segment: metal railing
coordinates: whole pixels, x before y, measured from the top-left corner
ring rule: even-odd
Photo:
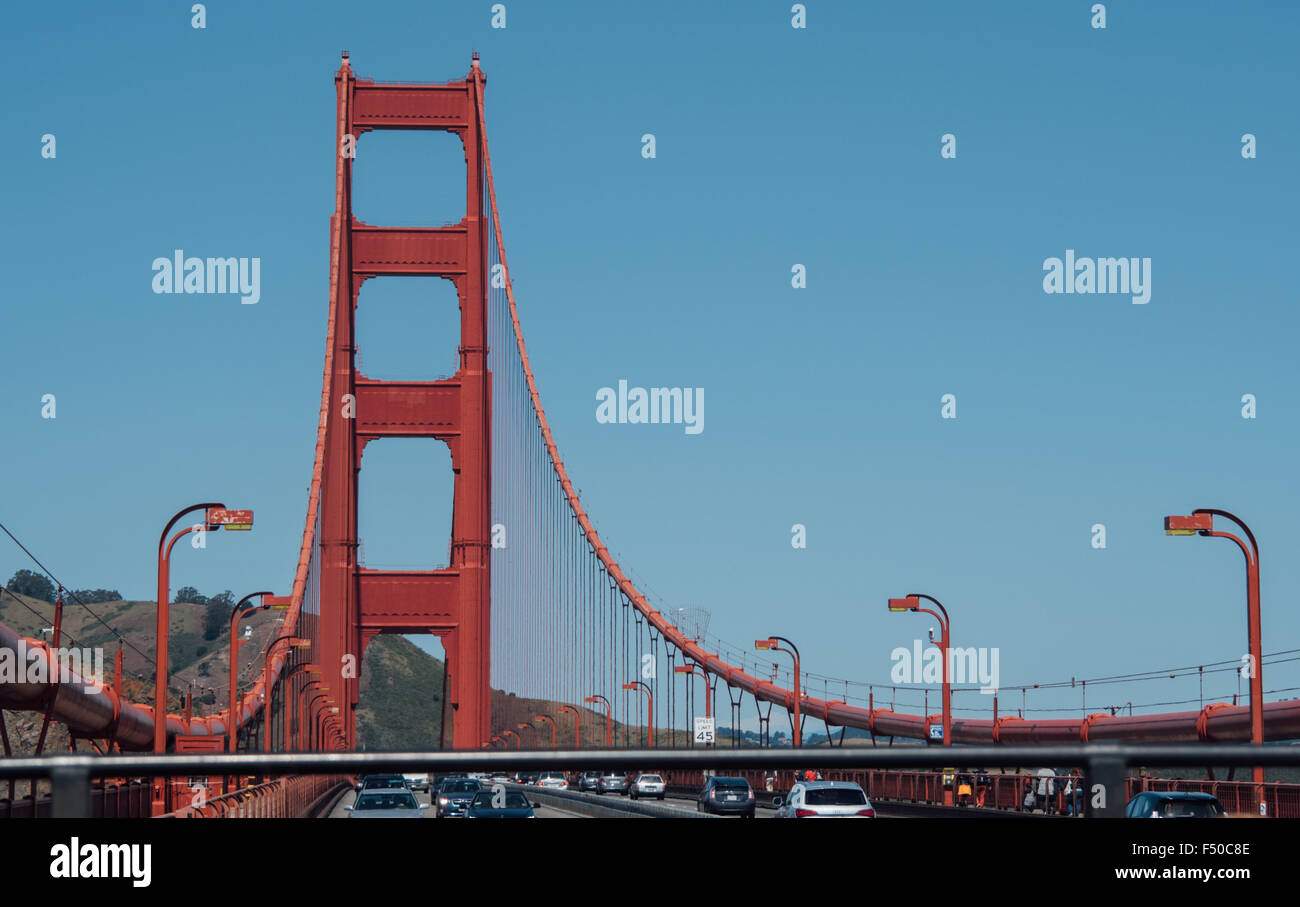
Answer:
[[[0,760],[0,779],[50,778],[55,818],[91,817],[91,779],[209,775],[328,775],[412,771],[432,772],[513,770],[676,769],[743,770],[868,769],[938,769],[958,765],[1076,766],[1083,769],[1087,817],[1123,817],[1127,801],[1127,784],[1130,767],[1243,766],[1300,766],[1300,749],[1288,746],[1243,744],[1065,744],[1043,745],[888,748],[833,748],[706,750],[613,750],[270,754],[179,754],[175,755],[18,757]]]

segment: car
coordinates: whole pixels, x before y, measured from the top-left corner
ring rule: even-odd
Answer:
[[[582,773],[579,778],[578,787],[579,791],[594,791],[598,792],[598,784],[601,774],[599,771],[588,771]]]
[[[491,784],[500,783],[507,783],[511,781],[510,776],[504,772],[498,771],[487,776],[486,781]]]
[[[541,772],[536,782],[536,786],[557,789],[567,789],[569,785],[566,777],[563,773],[557,772]]]
[[[1126,808],[1126,817],[1133,818],[1218,818],[1226,816],[1226,812],[1216,797],[1206,793],[1163,791],[1164,792],[1148,791],[1137,795],[1130,800]]]
[[[774,815],[778,818],[851,817],[875,818],[875,811],[861,786],[851,782],[830,781],[810,782],[796,782]]]
[[[535,784],[538,778],[538,772],[516,772],[514,779],[515,783],[527,785]]]
[[[747,818],[755,818],[755,795],[747,780],[739,777],[712,777],[707,780],[697,798],[697,811],[718,814],[739,814]]]
[[[627,775],[621,772],[602,772],[597,782],[596,792],[599,794],[610,793],[626,794],[628,790],[628,780]]]
[[[655,797],[660,800],[665,799],[666,785],[662,776],[655,774],[638,774],[628,787],[628,795],[633,801],[641,797]]]
[[[433,775],[431,781],[430,789],[435,790],[442,785],[443,782],[449,779],[465,779],[468,777],[466,773],[460,772],[455,773],[438,773]]]
[[[523,793],[515,791],[497,791],[483,790],[476,793],[468,805],[465,814],[465,818],[536,818],[534,811],[540,804],[530,803]]]
[[[364,776],[361,780],[359,791],[363,791],[375,789],[386,790],[402,789],[408,790],[405,777],[400,774],[375,774]]]
[[[357,795],[355,802],[345,807],[349,818],[423,818],[428,806],[420,803],[409,790],[392,788],[366,788]]]
[[[483,790],[479,782],[468,778],[445,778],[433,795],[436,818],[447,818],[464,816],[469,803]]]
[[[430,783],[428,773],[403,773],[408,788],[414,791],[417,790],[428,792]]]

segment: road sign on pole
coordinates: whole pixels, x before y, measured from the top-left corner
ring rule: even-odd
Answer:
[[[715,741],[715,721],[714,717],[694,716],[694,739],[696,743],[702,743],[706,745],[712,745]]]

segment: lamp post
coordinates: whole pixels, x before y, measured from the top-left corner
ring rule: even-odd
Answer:
[[[594,704],[600,703],[604,705],[606,710],[605,715],[605,747],[608,749],[612,748],[612,707],[610,702],[603,695],[595,694],[585,698],[584,702]]]
[[[903,598],[891,598],[888,602],[888,609],[892,612],[903,612],[910,611],[930,614],[939,620],[941,628],[941,639],[934,643],[940,650],[942,658],[942,723],[943,745],[948,746],[951,742],[951,692],[949,670],[950,623],[946,609],[932,596],[912,593]],[[934,604],[939,610],[938,612],[921,606],[920,599],[924,599]]]
[[[284,707],[285,711],[284,726],[284,752],[292,752],[295,748],[295,742],[293,736],[294,717],[295,713],[293,707],[295,701],[300,701],[300,696],[295,695],[291,681],[293,677],[303,672],[319,675],[321,671],[319,666],[305,662],[294,666],[285,676],[284,683],[289,684],[284,694]],[[297,715],[298,719],[297,723],[301,725],[302,713],[298,710]]]
[[[530,749],[536,749],[536,728],[530,723],[520,722],[515,726],[520,730],[528,729],[532,734],[530,741]]]
[[[542,713],[538,715],[536,720],[542,720],[549,723],[552,731],[551,749],[555,750],[557,742],[557,729],[555,721],[549,714]]]
[[[227,751],[232,752],[236,750],[238,731],[238,717],[235,713],[237,692],[237,673],[238,651],[244,640],[239,638],[238,625],[246,617],[257,611],[273,607],[266,599],[273,594],[267,591],[260,591],[245,596],[232,609],[230,623],[229,688]],[[262,597],[261,603],[242,610],[245,603],[256,597]]]
[[[277,645],[281,642],[288,640],[290,648],[311,648],[310,640],[297,638],[293,633],[279,635],[268,647],[264,656],[264,663],[263,684],[265,695],[265,704],[263,709],[264,739],[263,751],[267,753],[272,752],[272,735],[271,728],[272,708],[275,679],[271,674],[271,660]],[[288,705],[286,697],[286,710]]]
[[[1236,543],[1245,557],[1247,589],[1248,645],[1251,671],[1249,679],[1251,743],[1263,744],[1262,630],[1261,619],[1259,553],[1257,541],[1249,527],[1239,518],[1224,510],[1209,508],[1195,509],[1189,516],[1167,516],[1164,522],[1166,535],[1185,536],[1195,535],[1228,539]],[[1263,766],[1253,766],[1252,777],[1261,817],[1268,814],[1263,785],[1265,780]],[[1214,516],[1223,517],[1236,525],[1246,537],[1248,544],[1235,534],[1214,529]]]
[[[307,718],[311,703],[306,698],[308,693],[313,692],[313,688],[318,688],[317,692],[323,694],[328,692],[328,686],[319,680],[311,680],[304,684],[298,694],[298,711],[299,719],[298,724],[297,747],[300,752],[308,749],[307,729],[309,722]]]
[[[506,734],[513,736],[515,740],[516,744],[516,749],[519,750],[520,748],[520,736],[513,730],[507,729],[502,732],[503,739]]]
[[[156,656],[154,717],[154,753],[161,754],[166,752],[167,703],[169,614],[169,567],[172,548],[181,537],[197,529],[217,530],[224,526],[234,529],[251,529],[253,516],[251,511],[230,511],[220,502],[207,502],[185,508],[177,512],[167,523],[160,534],[157,563],[157,583],[158,599],[156,629]],[[168,799],[165,780],[159,777],[154,780],[153,811],[155,815],[166,812]],[[168,535],[176,523],[183,517],[198,510],[205,510],[205,523],[195,525],[179,531],[168,540]]]
[[[330,700],[326,686],[318,683],[318,691],[307,700],[305,714],[310,714],[311,718],[308,731],[308,748],[314,751],[320,749],[317,728],[323,711],[314,708],[317,702],[323,700],[327,702]]]
[[[653,694],[651,688],[641,680],[628,682],[623,684],[622,688],[625,690],[634,690],[641,689],[645,691],[648,697],[647,718],[648,747],[653,748],[655,744],[653,710]]]
[[[793,720],[793,746],[798,749],[801,745],[801,715],[800,658],[797,648],[787,639],[777,636],[772,636],[767,639],[755,641],[755,650],[761,650],[785,652],[792,656],[794,665],[794,678],[793,691],[794,697]],[[782,648],[780,643],[784,643],[789,648]]]
[[[579,750],[582,746],[581,723],[581,710],[569,705],[559,705],[556,712],[572,712],[575,716],[575,725],[574,748]]]
[[[697,670],[695,663],[689,663],[673,668],[674,672],[680,674],[700,676],[704,683],[706,696],[705,694],[706,719],[712,717],[711,709],[712,695],[708,673],[702,669]],[[695,735],[692,731],[691,740],[691,746],[693,747]],[[706,743],[706,746],[712,745]]]

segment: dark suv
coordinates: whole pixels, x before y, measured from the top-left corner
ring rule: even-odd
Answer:
[[[1172,792],[1144,792],[1134,797],[1126,807],[1126,816],[1130,818],[1220,818],[1227,814],[1216,797],[1206,793]]]
[[[736,777],[712,777],[707,780],[697,799],[697,811],[721,814],[738,814],[748,818],[755,818],[755,796],[747,780]]]

